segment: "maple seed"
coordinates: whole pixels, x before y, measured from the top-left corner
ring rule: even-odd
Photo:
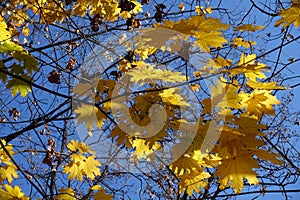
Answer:
[[[73,71],[74,70],[75,62],[76,64],[76,59],[73,57],[71,57],[66,67],[66,71],[67,70]]]
[[[96,24],[93,23],[91,29],[93,29],[91,30],[95,32],[99,31],[99,26],[100,25]]]
[[[159,23],[162,22],[163,14],[163,9],[164,9],[167,7],[163,4],[157,4],[159,5],[155,6],[156,10],[156,12],[154,16],[155,20]]]
[[[50,72],[48,77],[48,81],[51,83],[58,84],[60,84],[60,74],[62,73],[55,71],[57,70],[54,70]]]
[[[125,11],[129,11],[128,12],[134,9],[136,5],[134,3],[130,2],[127,0],[121,0],[119,3],[118,9],[119,8],[121,8],[121,12]]]
[[[142,0],[142,5],[147,4],[149,4],[149,0]]]
[[[20,115],[20,112],[15,108],[11,109],[13,110],[9,110],[9,116],[13,116],[13,119],[16,121]]]

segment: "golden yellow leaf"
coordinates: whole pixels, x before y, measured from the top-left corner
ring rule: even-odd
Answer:
[[[186,80],[186,77],[180,72],[174,72],[170,70],[155,69],[154,66],[147,64],[143,65],[140,65],[126,73],[131,76],[131,81],[136,83],[142,85],[146,83],[153,83],[154,81],[161,80],[167,82],[173,82],[171,83],[177,82],[181,82]]]
[[[78,123],[85,123],[86,128],[89,130],[93,130],[95,123],[98,128],[101,128],[103,124],[106,117],[97,107],[86,104],[84,105],[79,107],[74,111],[77,115],[78,113]]]
[[[246,108],[246,111],[250,114],[254,114],[260,117],[262,114],[275,115],[275,111],[273,107],[273,105],[281,104],[280,103],[280,102],[276,97],[271,94],[272,91],[266,90],[255,90],[250,94],[245,94],[243,98],[242,103]]]
[[[210,47],[218,48],[219,47],[221,48],[223,43],[227,42],[227,40],[223,37],[221,32],[200,32],[202,31],[195,33],[195,37],[197,38],[196,45],[200,47],[200,50],[206,52],[210,52]]]
[[[29,200],[29,198],[24,196],[24,195],[23,191],[22,193],[20,187],[17,185],[16,185],[13,187],[7,184],[5,184],[4,187],[4,189],[0,188],[0,199],[11,200]]]
[[[134,147],[135,149],[134,153],[133,151],[134,156],[138,159],[144,158],[148,160],[148,159],[152,159],[152,158],[154,155],[154,151],[155,151],[161,148],[160,144],[156,142],[152,147],[149,146],[144,139],[143,139],[136,138],[131,141],[133,149]]]
[[[245,24],[234,28],[234,31],[247,31],[254,32],[261,29],[265,27],[266,26],[256,26],[252,24]]]
[[[72,189],[73,188],[69,188],[69,187],[67,188],[63,189],[65,188],[58,189],[59,194],[57,196],[56,194],[56,199],[59,200],[76,200],[75,193]]]
[[[177,89],[175,88],[171,88],[169,89],[163,90],[159,95],[162,99],[163,102],[171,104],[177,106],[190,106],[190,104],[185,101],[183,97],[179,94],[181,92]]]
[[[259,182],[257,178],[257,173],[253,171],[253,168],[258,168],[259,166],[257,161],[253,159],[253,157],[252,153],[247,151],[245,152],[241,152],[239,151],[234,155],[222,160],[222,164],[217,166],[217,170],[215,174],[216,176],[220,176],[220,177],[218,181],[220,184],[220,189],[223,189],[230,185],[231,189],[232,187],[236,193],[238,193],[242,190],[244,186],[244,183],[243,178],[247,179],[248,183],[251,184],[258,184]]]
[[[200,193],[200,188],[207,188],[208,184],[206,180],[204,180],[210,177],[210,175],[209,173],[202,170],[197,173],[198,174],[192,175],[193,176],[187,174],[180,176],[179,175],[180,180],[178,184],[179,186],[179,192],[182,193],[186,190],[187,194],[190,196],[192,195],[195,190],[196,193]]]
[[[254,89],[267,90],[282,90],[286,89],[285,87],[277,85],[277,83],[275,82],[259,82],[251,80],[248,80],[247,82],[247,86],[248,86]]]
[[[243,38],[234,38],[233,42],[232,44],[236,47],[242,46],[246,48],[250,48],[252,44],[253,45],[256,45],[256,42],[254,41],[244,41]]]
[[[0,166],[0,182],[3,182],[6,178],[9,184],[10,183],[16,178],[18,178],[17,167],[12,163],[8,164],[10,165],[4,166]]]
[[[98,168],[102,165],[101,164],[97,159],[96,161],[95,156],[90,156],[86,158],[83,166],[83,171],[87,177],[88,178],[92,180],[94,180],[95,176],[101,175],[100,169]]]
[[[276,21],[275,25],[276,27],[280,25],[284,27],[288,26],[293,23],[297,29],[298,26],[299,28],[300,22],[300,4],[294,4],[289,8],[285,10],[281,10],[279,14],[282,18],[277,21]]]
[[[0,17],[0,42],[7,40],[9,40],[11,37],[11,35],[9,31],[7,31],[7,26],[3,18],[2,17],[1,15]]]

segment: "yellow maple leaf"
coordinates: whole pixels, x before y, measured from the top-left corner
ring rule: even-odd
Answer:
[[[170,70],[155,69],[154,66],[147,64],[145,65],[140,65],[126,73],[131,76],[131,81],[136,83],[142,85],[145,83],[153,83],[154,81],[161,80],[167,82],[173,82],[171,83],[177,82],[181,82],[186,80],[186,77],[180,72],[174,72]]]
[[[94,154],[94,152],[91,148],[90,146],[85,146],[87,145],[83,142],[79,143],[79,141],[77,140],[72,140],[67,144],[67,148],[72,151],[75,152],[78,150],[82,153],[89,153]]]
[[[104,189],[99,185],[95,185],[91,187],[90,190],[99,190],[99,191],[95,193],[95,200],[110,200],[114,197],[112,195],[104,193],[106,192],[105,189]]]
[[[275,82],[259,82],[251,80],[248,80],[247,82],[247,86],[248,86],[254,89],[267,90],[282,90],[286,89],[285,87],[277,85],[277,83]]]
[[[238,63],[238,67],[231,69],[226,71],[232,74],[230,75],[243,74],[244,74],[246,78],[250,79],[248,80],[256,81],[257,78],[261,79],[266,78],[266,76],[262,71],[266,69],[267,68],[265,64],[257,62],[256,61],[256,54],[253,54],[245,55],[244,52],[241,55],[240,60]]]
[[[275,27],[276,27],[280,25],[284,27],[288,26],[293,23],[294,24],[296,28],[300,25],[300,4],[294,4],[289,8],[285,10],[281,10],[279,14],[282,18],[277,21],[276,20]]]
[[[256,26],[252,24],[245,24],[234,28],[234,31],[247,31],[254,32],[261,29],[265,27],[266,26]]]
[[[146,142],[145,139],[142,139],[136,138],[131,141],[133,149],[134,147],[135,149],[134,153],[133,151],[134,157],[136,157],[138,159],[144,158],[148,160],[153,158],[154,154],[155,151],[161,148],[160,144],[156,142],[155,143],[151,148]]]
[[[266,90],[255,90],[250,94],[244,94],[243,101],[242,99],[242,104],[246,106],[246,111],[251,114],[254,114],[260,117],[263,113],[266,114],[271,115],[275,115],[275,111],[273,107],[273,105],[281,104],[280,103],[280,102],[276,97],[271,94],[272,91]]]
[[[227,42],[227,40],[223,37],[221,32],[201,32],[201,31],[194,34],[197,39],[196,44],[196,45],[200,47],[200,50],[206,52],[210,52],[210,47],[214,47],[216,48],[220,47],[221,48],[223,43]]]
[[[59,194],[57,196],[56,194],[56,199],[59,200],[76,200],[77,198],[75,197],[75,193],[72,188],[66,187],[68,188],[64,188],[58,189]]]
[[[10,183],[15,179],[13,178],[18,178],[17,168],[14,164],[10,163],[9,165],[5,166],[0,166],[0,182],[4,181],[6,178],[9,183]]]
[[[190,104],[185,101],[183,97],[178,93],[181,92],[177,89],[175,88],[171,88],[169,89],[163,90],[159,95],[162,99],[163,102],[171,104],[177,106],[190,106]]]
[[[210,177],[210,175],[209,173],[202,170],[197,173],[198,174],[192,175],[185,174],[181,176],[179,176],[180,180],[178,184],[179,186],[179,192],[182,193],[185,191],[186,191],[189,196],[191,196],[195,190],[196,193],[200,193],[200,188],[207,188],[208,184],[206,180],[204,180]]]
[[[243,178],[247,179],[248,183],[251,184],[258,184],[259,182],[257,178],[257,173],[253,171],[253,168],[258,168],[259,166],[257,161],[253,159],[253,156],[251,152],[245,151],[247,152],[239,150],[236,155],[231,156],[225,159],[222,159],[222,164],[217,166],[217,171],[216,169],[215,175],[220,177],[218,181],[220,184],[220,189],[223,189],[230,185],[234,190],[237,194],[238,193],[242,190],[244,186],[244,183]]]
[[[98,128],[101,128],[103,124],[106,117],[97,107],[86,104],[84,105],[79,107],[74,111],[77,115],[78,113],[78,123],[85,123],[86,128],[89,130],[93,130],[94,129],[94,125],[95,123]]]
[[[0,42],[7,40],[9,40],[11,38],[11,34],[10,33],[7,29],[7,26],[3,18],[2,17],[1,15],[0,17]]]
[[[243,38],[234,38],[233,43],[231,43],[235,46],[233,47],[237,47],[242,46],[246,48],[250,48],[251,45],[256,45],[256,42],[254,41],[244,41]]]
[[[22,193],[20,187],[16,185],[13,187],[7,184],[5,184],[4,187],[4,189],[0,188],[0,199],[11,200],[29,200],[29,198],[24,196],[24,195],[23,191]]]
[[[80,166],[80,162],[75,163],[74,161],[70,161],[67,165],[64,166],[63,173],[67,174],[68,172],[69,174],[68,178],[69,180],[73,180],[77,178],[78,178],[79,181],[82,181],[83,177],[83,175],[84,175],[82,170],[82,166]]]
[[[82,169],[84,173],[87,177],[88,178],[92,180],[94,180],[95,176],[101,175],[100,169],[98,168],[102,165],[101,164],[97,159],[96,161],[95,156],[90,156],[86,158]]]

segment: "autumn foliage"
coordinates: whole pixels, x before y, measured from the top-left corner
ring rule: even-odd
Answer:
[[[152,168],[167,174],[163,181],[155,177],[159,189],[164,181],[171,179],[175,185],[167,194],[169,199],[194,197],[198,195],[209,199],[208,191],[216,195],[230,188],[237,194],[242,192],[244,187],[261,184],[259,169],[267,163],[272,166],[282,166],[286,161],[282,153],[266,147],[272,143],[270,122],[277,117],[281,102],[276,92],[292,89],[273,77],[272,65],[264,63],[264,52],[258,52],[259,41],[252,39],[266,26],[252,23],[242,23],[235,26],[213,14],[219,12],[219,8],[198,5],[189,6],[181,2],[173,13],[167,4],[159,3],[152,8],[153,13],[144,12],[152,1],[120,0],[67,0],[63,1],[49,0],[7,0],[1,2],[0,31],[0,78],[1,86],[13,105],[1,119],[2,126],[25,120],[24,124],[11,129],[2,128],[11,132],[1,133],[0,148],[0,199],[101,199],[111,199],[120,197],[117,190],[113,190],[110,184],[104,184],[106,178],[117,180],[130,171],[119,171],[110,166],[82,136],[85,130],[89,139],[97,137],[97,130],[101,130],[105,138],[121,150],[130,154],[126,161],[136,167],[141,162],[161,164]],[[272,28],[276,29],[297,28],[300,22],[300,1],[294,0],[279,11]],[[105,48],[105,65],[92,72],[84,71],[83,67],[87,49],[92,50],[98,45]],[[118,35],[116,40],[126,54],[113,57],[119,47],[103,42],[107,35]],[[38,43],[30,39],[31,35],[47,35]],[[191,56],[205,54],[203,58],[196,61],[198,68]],[[30,162],[26,163],[20,156],[28,154]],[[20,106],[26,113],[39,113],[31,116],[19,112]],[[168,156],[169,162],[162,161],[160,156]],[[31,185],[30,189],[22,183],[21,178]],[[139,172],[149,178],[152,172]],[[204,85],[204,80],[212,80],[209,86]],[[167,17],[169,12],[180,17]],[[130,33],[122,39],[123,32]],[[30,163],[40,162],[36,167]],[[30,166],[35,172],[31,175]],[[78,124],[81,128],[73,130]],[[96,141],[101,148],[102,142]],[[1,111],[8,106],[2,106]]]

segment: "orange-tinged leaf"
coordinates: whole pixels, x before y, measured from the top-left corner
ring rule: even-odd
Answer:
[[[107,194],[106,195],[105,190],[101,189],[103,190],[98,191],[100,192],[95,193],[95,200],[112,200],[113,198],[113,196],[109,194]]]

